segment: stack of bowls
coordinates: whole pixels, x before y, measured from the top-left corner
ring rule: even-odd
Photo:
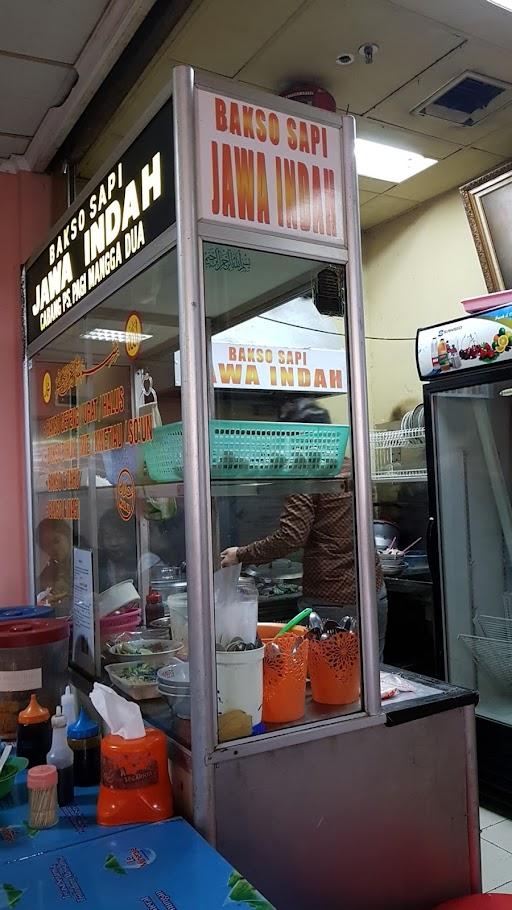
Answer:
[[[382,567],[383,575],[387,577],[401,575],[407,567],[407,563],[403,557],[388,555],[381,553],[379,553],[380,562]]]
[[[165,667],[161,668],[157,673],[157,680],[159,693],[164,697],[169,705],[177,716],[186,719],[190,719],[190,696],[189,663],[182,661],[177,658],[173,658],[171,662]]]

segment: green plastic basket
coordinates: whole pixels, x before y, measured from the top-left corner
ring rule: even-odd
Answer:
[[[350,430],[348,426],[341,425],[211,420],[210,425],[210,453],[211,473],[212,479],[268,479],[292,477],[306,478],[334,477],[339,473],[344,457]],[[178,422],[153,429],[153,442],[145,444],[145,459],[150,478],[157,482],[181,481],[183,477],[183,447],[182,424]]]

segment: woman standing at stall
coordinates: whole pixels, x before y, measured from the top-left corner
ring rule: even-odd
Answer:
[[[349,463],[346,458],[341,472],[339,493],[295,494],[286,498],[277,529],[271,534],[246,546],[228,548],[221,553],[222,568],[239,563],[243,565],[261,565],[289,555],[303,547],[303,596],[300,607],[312,606],[324,618],[340,619],[347,614],[357,618],[357,584],[354,537],[352,477]],[[280,415],[283,419],[314,423],[330,423],[328,412],[303,398]],[[380,658],[383,659],[387,620],[387,595],[379,558],[375,553]]]

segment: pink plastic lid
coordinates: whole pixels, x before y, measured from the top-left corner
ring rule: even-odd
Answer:
[[[40,765],[29,769],[27,776],[27,785],[28,789],[47,789],[53,786],[56,786],[58,778],[57,769],[54,765]]]

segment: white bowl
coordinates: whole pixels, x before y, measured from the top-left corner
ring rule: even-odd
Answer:
[[[103,618],[130,604],[140,601],[140,597],[131,579],[118,583],[98,595],[98,606],[100,618]]]

